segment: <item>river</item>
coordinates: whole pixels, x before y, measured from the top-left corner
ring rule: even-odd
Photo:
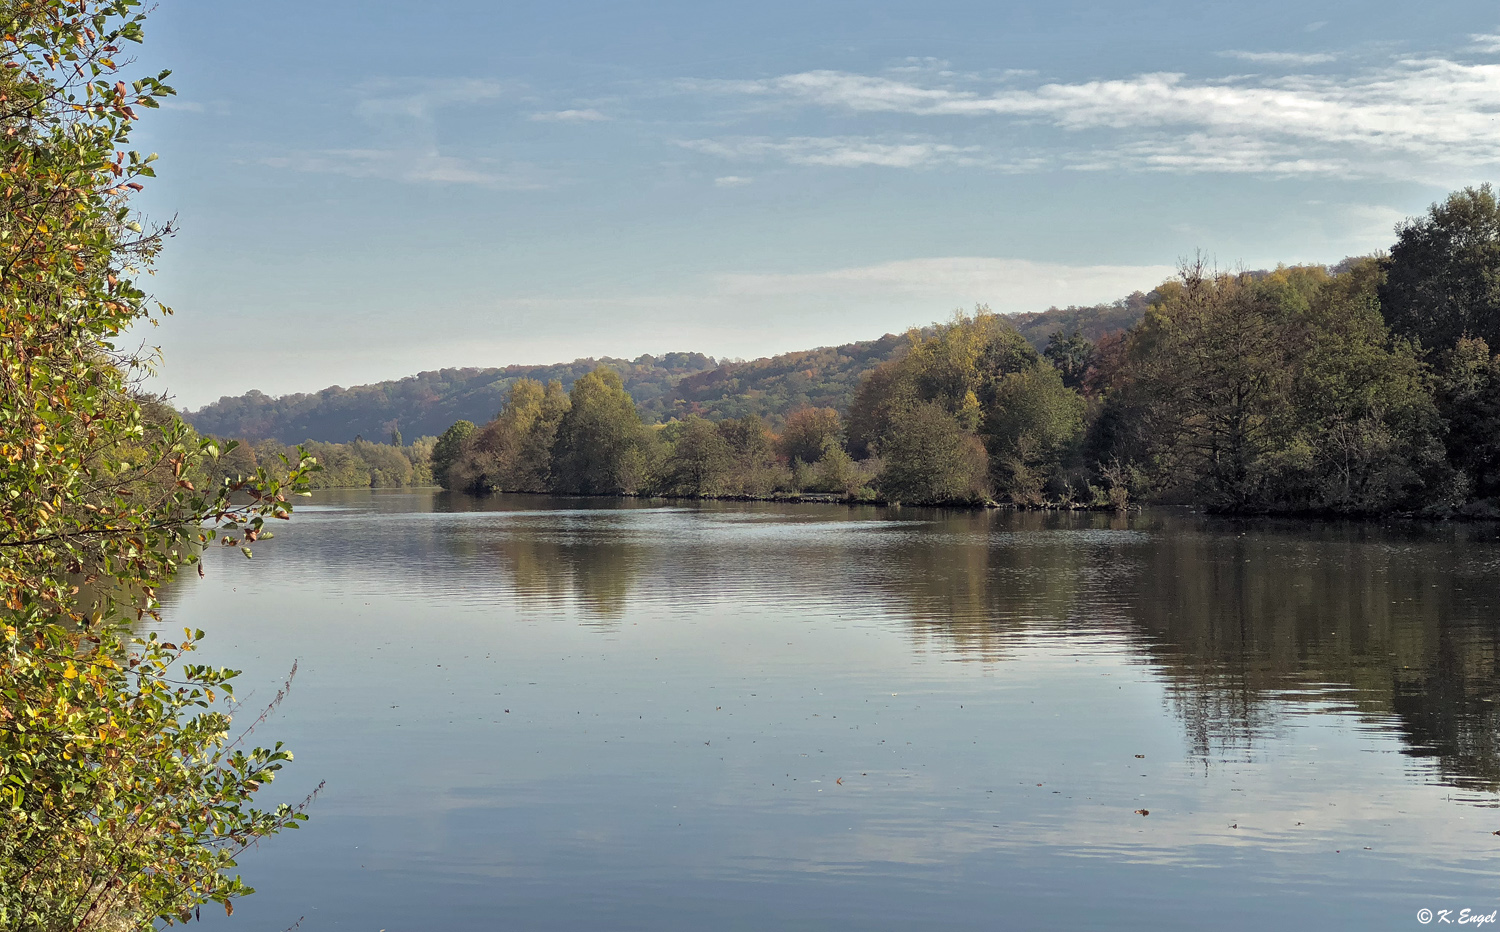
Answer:
[[[235,550],[210,552],[204,578],[187,577],[167,594],[163,629],[206,628],[200,660],[245,670],[237,689],[252,719],[297,661],[293,688],[256,737],[287,742],[297,758],[261,798],[294,802],[326,780],[305,828],[272,838],[240,859],[245,880],[260,891],[208,924],[241,929],[477,930],[1420,929],[1419,910],[1489,913],[1500,905],[1500,527],[1228,521],[1186,514],[1025,514],[753,503],[672,504],[509,496],[478,500],[431,492],[320,492],[247,561]]]

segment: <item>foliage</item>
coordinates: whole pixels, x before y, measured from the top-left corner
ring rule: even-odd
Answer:
[[[300,448],[317,459],[321,469],[309,482],[310,489],[341,488],[406,488],[432,485],[435,481],[431,469],[431,456],[436,447],[435,438],[422,438],[410,445],[402,446],[371,442],[358,438],[349,444],[334,444],[308,440]],[[257,456],[278,455],[287,448],[273,442],[263,442],[256,447]]]
[[[927,332],[911,332],[909,352],[872,373],[861,386],[850,415],[850,447],[856,452],[879,449],[887,474],[894,470],[900,477],[882,476],[878,486],[892,495],[918,496],[921,501],[941,501],[947,489],[961,502],[986,497],[991,487],[1018,504],[1040,504],[1045,485],[1063,470],[1083,429],[1084,402],[1079,395],[1064,384],[1058,372],[1002,317],[980,308],[973,316],[957,315],[952,322]],[[913,475],[914,463],[936,462],[928,446],[938,430],[931,412],[911,413],[932,406],[946,413],[966,436],[982,439],[991,475],[983,479],[957,478],[976,459],[966,452],[971,445],[966,438],[953,453],[959,458],[943,464],[944,477],[924,487]],[[901,436],[904,428],[918,426],[929,433],[920,440]]]
[[[647,485],[654,466],[654,437],[644,426],[619,374],[608,368],[598,368],[578,379],[569,393],[569,407],[559,420],[552,450],[550,488],[554,491],[579,494],[606,494],[633,493]]]
[[[842,422],[836,409],[826,408],[801,408],[788,415],[776,444],[779,455],[788,462],[800,461],[809,464],[819,461],[830,443],[838,444],[842,437]]]
[[[461,455],[466,441],[477,429],[471,421],[461,420],[449,426],[438,439],[434,445],[431,456],[431,471],[434,481],[445,488],[454,488],[449,471]]]
[[[666,458],[662,476],[656,487],[662,494],[678,496],[697,497],[721,495],[727,493],[734,456],[724,434],[716,424],[696,415],[671,425],[666,437],[671,447]]]
[[[1138,291],[1113,302],[1090,306],[1053,307],[1043,312],[1008,315],[1012,325],[1037,351],[1042,351],[1056,335],[1077,333],[1085,341],[1096,342],[1108,335],[1128,330],[1142,319],[1146,311],[1158,298],[1157,292],[1145,293]]]
[[[1446,444],[1448,459],[1458,476],[1459,487],[1471,497],[1480,500],[1500,499],[1500,356],[1492,356],[1488,344],[1480,338],[1464,338],[1456,343],[1438,380],[1437,403],[1447,425]]]
[[[876,458],[870,458],[861,463],[857,462],[832,438],[828,438],[820,456],[812,466],[810,479],[799,486],[810,491],[838,494],[851,499],[865,498],[868,491],[881,471],[882,463]]]
[[[1075,389],[1081,388],[1086,374],[1092,362],[1093,352],[1093,344],[1083,336],[1080,328],[1075,327],[1071,332],[1057,331],[1051,335],[1043,352],[1045,357],[1059,373],[1063,382],[1067,387]]]
[[[627,359],[583,359],[555,365],[431,370],[408,378],[346,388],[334,385],[319,392],[272,397],[256,391],[219,400],[183,416],[206,434],[292,442],[309,437],[328,442],[348,442],[357,436],[380,437],[397,432],[436,435],[457,419],[483,424],[499,410],[512,387],[520,380],[559,381],[566,391],[578,377],[602,365],[617,371],[645,423],[669,422],[697,414],[714,421],[756,415],[778,429],[791,414],[805,408],[828,408],[847,413],[863,376],[879,365],[909,350],[907,335],[886,335],[877,339],[795,352],[749,361],[717,361],[698,353],[676,353]],[[1145,310],[1147,296],[1138,293],[1116,302],[1090,307],[1072,307],[1010,317],[1024,339],[1040,350],[1054,333],[1079,331],[1085,340],[1095,340],[1134,324]]]
[[[133,385],[147,363],[115,346],[126,329],[169,313],[139,287],[170,228],[148,228],[132,213],[127,198],[153,176],[150,157],[128,150],[136,115],[172,92],[163,73],[126,83],[116,77],[126,45],[141,41],[144,15],[138,0],[111,0],[89,5],[61,0],[19,0],[0,5],[0,127],[0,422],[0,819],[0,928],[21,930],[152,928],[154,920],[179,921],[206,901],[229,902],[250,890],[231,873],[237,850],[304,817],[289,807],[255,810],[248,800],[291,756],[281,749],[245,751],[228,738],[229,717],[207,708],[228,696],[233,673],[179,662],[190,644],[131,638],[126,625],[157,613],[157,591],[213,541],[242,547],[271,536],[265,521],[290,517],[289,496],[303,490],[316,464],[300,455],[242,478],[200,488],[190,477],[234,449],[198,437],[164,406],[140,397]]]
[[[938,401],[927,401],[901,408],[893,415],[889,431],[881,447],[883,467],[876,481],[876,489],[889,501],[917,504],[981,501],[989,496],[985,480],[987,467],[984,449],[978,438],[960,424],[959,418]]]
[[[200,464],[189,477],[196,483],[220,484],[226,479],[234,480],[253,475],[261,463],[277,463],[282,456],[292,457],[299,450],[318,461],[319,470],[309,477],[307,485],[311,490],[338,488],[404,488],[433,485],[430,459],[437,438],[423,437],[406,446],[370,442],[359,438],[346,445],[307,440],[299,447],[290,447],[274,441],[262,441],[253,444],[243,440],[234,441],[235,446],[216,460]],[[216,440],[222,447],[230,441]]]
[[[7,625],[1,645],[5,670],[0,696],[6,716],[5,779],[0,785],[0,805],[7,811],[6,830],[0,837],[5,886],[0,893],[0,917],[6,929],[153,928],[152,918],[184,921],[203,903],[216,900],[232,912],[231,899],[252,892],[231,870],[238,852],[303,817],[300,809],[257,810],[248,803],[292,755],[278,743],[273,749],[242,749],[244,734],[230,740],[230,716],[206,709],[231,700],[233,671],[182,663],[202,632],[189,632],[175,645],[152,636],[134,642],[127,656],[101,649],[80,652],[76,639],[55,628],[34,639]]]
[[[1060,372],[1048,366],[1038,365],[998,375],[987,392],[983,434],[990,456],[992,485],[1005,498],[1017,504],[1032,505],[1044,503],[1044,487],[1063,472],[1083,431],[1085,407],[1083,399],[1065,384]]]
[[[474,492],[504,491],[542,492],[547,490],[551,469],[550,459],[559,423],[571,405],[561,383],[555,380],[545,386],[533,380],[522,379],[513,384],[510,394],[499,416],[468,438],[450,472],[451,487]]]
[[[728,489],[729,494],[756,497],[762,497],[778,491],[791,490],[791,475],[779,460],[775,450],[777,439],[758,416],[750,415],[739,419],[728,419],[718,422],[717,429],[724,439],[731,463],[731,473]]]
[[[901,336],[887,335],[878,339],[791,353],[747,362],[726,362],[714,368],[683,377],[662,400],[660,407],[647,403],[646,409],[657,416],[683,418],[696,413],[714,420],[756,415],[778,425],[790,412],[805,408],[847,409],[863,374],[906,349],[907,341]]]
[[[1201,263],[1185,267],[1180,280],[1159,288],[1160,301],[1130,336],[1127,355],[1097,424],[1110,425],[1115,443],[1094,451],[1143,465],[1157,486],[1208,507],[1229,510],[1309,510],[1372,512],[1415,503],[1414,495],[1435,477],[1437,424],[1424,368],[1408,342],[1391,339],[1378,312],[1379,265],[1369,260],[1331,278],[1322,267],[1292,267],[1264,276],[1209,273]]]
[[[646,430],[623,388],[592,386],[594,413],[543,417],[524,471],[507,473],[521,434],[502,416],[468,450],[474,466],[462,481],[474,489],[547,487],[559,491],[630,491],[693,496],[833,492],[857,499],[878,492],[894,500],[966,503],[996,498],[1016,504],[1112,507],[1150,500],[1187,503],[1214,510],[1366,514],[1500,510],[1500,370],[1489,353],[1500,318],[1500,208],[1489,186],[1463,190],[1402,227],[1390,258],[1350,258],[1336,265],[1225,273],[1191,262],[1177,279],[1114,303],[1003,317],[984,309],[897,337],[719,366],[685,376],[645,409],[674,416],[655,433]],[[540,452],[552,430],[550,418],[592,427],[557,437],[546,457]]]
[[[1483,339],[1491,346],[1500,345],[1500,207],[1492,186],[1486,184],[1452,193],[1444,202],[1432,205],[1425,217],[1410,219],[1397,228],[1398,238],[1390,253],[1386,280],[1380,290],[1380,302],[1386,318],[1394,332],[1420,341],[1424,347],[1445,352],[1464,336]]]

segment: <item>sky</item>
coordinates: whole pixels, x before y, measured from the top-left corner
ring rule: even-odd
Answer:
[[[377,381],[445,367],[495,366],[686,351],[745,358],[876,337],[983,304],[1003,313],[1108,301],[1156,285],[1199,249],[1225,268],[1335,261],[1389,247],[1395,225],[1457,188],[1495,178],[1500,164],[1500,9],[1492,3],[1300,2],[706,2],[406,0],[159,0],[134,68],[171,68],[178,96],[142,122],[134,147],[159,153],[159,177],[137,200],[146,215],[179,224],[149,286],[176,314],[136,336],[163,351],[155,386],[189,408],[252,389],[278,394]]]

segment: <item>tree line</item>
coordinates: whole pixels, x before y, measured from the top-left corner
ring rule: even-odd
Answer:
[[[602,367],[578,379],[566,393],[559,382],[518,381],[498,416],[481,428],[464,420],[453,425],[437,440],[431,456],[434,479],[447,488],[470,492],[547,492],[569,494],[648,494],[694,497],[723,496],[767,497],[780,493],[811,491],[850,496],[868,495],[870,476],[842,449],[842,418],[831,408],[808,408],[793,413],[777,435],[756,415],[712,421],[695,414],[660,425],[646,425],[617,373]]]
[[[1056,331],[1040,352],[1006,317],[981,309],[908,334],[900,350],[862,376],[847,410],[807,407],[791,412],[777,433],[756,415],[709,420],[693,414],[658,425],[646,425],[617,373],[601,366],[564,390],[560,382],[516,381],[499,415],[481,427],[465,420],[451,426],[433,446],[432,474],[446,488],[464,491],[760,497],[820,492],[849,498],[920,504],[982,504],[1123,508],[1134,502],[1174,503],[1233,513],[1500,515],[1500,360],[1490,348],[1500,344],[1500,208],[1490,185],[1463,189],[1399,226],[1390,253],[1347,260],[1336,266],[1285,266],[1262,272],[1225,272],[1196,259],[1149,295],[1137,324],[1091,340],[1078,329]]]
[[[430,459],[437,439],[428,435],[404,444],[399,431],[392,431],[387,442],[374,442],[358,437],[347,443],[332,443],[308,440],[295,447],[273,440],[252,441],[211,438],[220,450],[218,457],[196,464],[192,473],[194,480],[215,488],[224,481],[254,475],[261,466],[279,464],[282,459],[305,455],[315,460],[319,469],[306,478],[309,490],[341,488],[398,488],[431,487],[434,483]]]

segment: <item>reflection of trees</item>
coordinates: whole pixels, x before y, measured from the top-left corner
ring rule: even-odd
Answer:
[[[1480,637],[1453,637],[1446,631],[1436,648],[1436,662],[1414,677],[1409,670],[1400,670],[1393,678],[1393,707],[1414,756],[1436,756],[1443,779],[1468,787],[1500,792],[1500,710],[1496,710],[1497,676],[1495,631],[1486,629]],[[1472,628],[1468,634],[1482,634]]]
[[[891,609],[906,616],[919,642],[936,641],[969,656],[993,661],[1028,622],[1063,623],[1071,629],[1125,633],[1157,665],[1194,749],[1206,759],[1245,751],[1264,738],[1296,700],[1356,712],[1375,724],[1397,730],[1411,755],[1434,758],[1442,780],[1461,786],[1500,792],[1500,629],[1485,612],[1500,602],[1492,546],[1473,546],[1485,531],[1461,528],[1390,529],[1374,525],[1220,521],[1202,518],[993,513],[932,515],[913,545],[885,555],[865,579]]]
[[[1038,620],[1055,622],[1067,619],[1078,601],[1077,589],[1085,578],[1089,554],[1068,537],[1057,533],[1073,518],[1048,513],[952,512],[903,509],[903,517],[924,519],[914,527],[912,544],[876,555],[878,572],[871,575],[871,584],[892,611],[905,617],[919,642],[939,642],[963,654],[990,661],[1003,658],[1006,644],[1020,633],[1025,623]],[[1091,515],[1087,520],[1101,527],[1108,527],[1109,518]]]
[[[1168,680],[1173,702],[1199,752],[1205,756],[1250,743],[1274,722],[1286,699],[1314,700],[1353,709],[1369,719],[1400,731],[1412,755],[1436,757],[1441,777],[1458,785],[1500,790],[1500,756],[1492,698],[1500,684],[1496,632],[1482,613],[1500,593],[1463,531],[1414,530],[1403,534],[1367,525],[1291,525],[1172,521],[1138,554],[1139,570],[1128,578],[1124,599],[1131,624]]]
[[[557,510],[557,501],[509,496],[485,500],[490,509],[519,512],[456,545],[502,569],[518,599],[548,609],[570,602],[595,619],[614,621],[632,604],[667,610],[728,596],[820,611],[874,610],[904,619],[916,644],[986,661],[1002,660],[1019,638],[1044,629],[1125,636],[1157,667],[1193,747],[1204,759],[1245,752],[1264,739],[1295,701],[1348,710],[1401,735],[1409,754],[1433,759],[1441,779],[1462,786],[1500,792],[1500,630],[1484,612],[1500,602],[1493,544],[1476,545],[1480,530],[1422,528],[1404,531],[1372,525],[1218,521],[1194,517],[902,510],[876,513],[804,506],[757,525],[757,506],[703,503],[703,522],[664,519],[658,532],[612,501],[590,516],[587,500],[569,501],[571,512]]]
[[[603,620],[614,621],[624,614],[630,592],[643,562],[636,545],[593,532],[557,533],[556,529],[518,523],[506,536],[487,542],[484,548],[491,551],[503,566],[515,593],[522,603],[544,608],[554,608],[571,598],[587,615]]]
[[[624,614],[631,590],[647,561],[638,542],[615,526],[617,522],[590,520],[586,517],[570,520],[553,499],[515,495],[480,499],[454,495],[449,511],[511,512],[505,522],[490,527],[500,532],[465,540],[466,547],[492,556],[502,565],[514,592],[523,604],[552,609],[572,599],[588,616],[611,622]],[[574,512],[597,511],[604,519],[623,510],[615,501],[593,503],[585,499],[568,502]],[[540,507],[548,509],[533,516],[528,513]]]

